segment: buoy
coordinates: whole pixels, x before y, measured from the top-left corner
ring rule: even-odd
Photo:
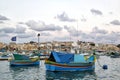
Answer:
[[[103,68],[104,69],[108,69],[108,66],[107,65],[103,65],[102,69]]]

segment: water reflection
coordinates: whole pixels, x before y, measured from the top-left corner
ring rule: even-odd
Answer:
[[[38,68],[39,68],[39,64],[38,66],[9,66],[9,69],[16,72],[17,71],[23,71],[21,70],[25,71],[24,70],[35,68],[33,69]]]
[[[39,78],[39,66],[23,66],[25,67],[22,66],[20,67],[9,67],[11,75],[12,75],[12,79],[17,80],[25,80],[23,79],[32,80],[38,80]]]
[[[78,72],[56,72],[46,71],[46,80],[84,80],[82,79],[87,80],[96,80],[96,75],[94,71],[90,71]]]

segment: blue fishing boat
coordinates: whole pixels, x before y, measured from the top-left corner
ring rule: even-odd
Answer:
[[[52,51],[49,58],[45,60],[45,62],[46,70],[53,71],[85,71],[94,70],[95,68],[95,54],[92,55],[88,57],[89,56],[85,56],[80,54],[74,54],[68,53],[58,52]]]
[[[39,65],[39,58],[37,57],[30,58],[29,56],[21,54],[13,54],[13,58],[8,60],[10,61],[10,66],[30,66]]]

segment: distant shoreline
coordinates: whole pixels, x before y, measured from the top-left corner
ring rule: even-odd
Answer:
[[[76,42],[68,41],[64,42],[66,41],[62,42],[58,41],[54,41],[52,42],[41,42],[38,46],[38,43],[36,42],[22,43],[19,44],[18,42],[18,44],[14,42],[8,43],[10,44],[5,44],[0,42],[0,49],[4,48],[8,50],[13,50],[11,49],[15,50],[13,49],[18,50],[39,50],[37,49],[46,50],[44,49],[52,50],[54,49],[61,50],[59,49],[64,50],[70,51],[71,48],[75,49],[76,47],[76,49],[85,51],[94,50],[109,51],[119,51],[119,47],[118,49],[117,45],[113,44],[103,44],[101,43],[87,42],[80,41]]]

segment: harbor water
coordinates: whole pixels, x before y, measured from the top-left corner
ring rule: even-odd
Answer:
[[[111,58],[107,56],[100,56],[98,60],[97,62],[96,60],[95,67],[95,71],[91,71],[77,72],[56,72],[46,71],[44,63],[44,60],[42,60],[41,59],[40,64],[39,66],[35,66],[19,67],[11,67],[9,66],[9,62],[7,61],[0,61],[0,80],[120,80],[120,58]],[[103,69],[102,68],[103,65],[107,65],[108,67],[109,68],[105,70]]]

